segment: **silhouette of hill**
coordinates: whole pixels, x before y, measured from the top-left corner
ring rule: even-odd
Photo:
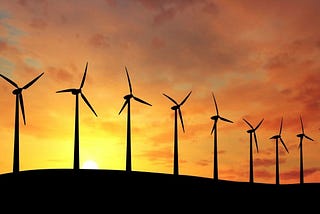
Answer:
[[[218,209],[244,211],[250,211],[249,206],[261,206],[264,211],[282,208],[287,211],[298,207],[306,209],[314,207],[319,203],[314,203],[320,192],[320,183],[292,184],[282,184],[278,185],[272,184],[240,182],[222,180],[214,181],[213,179],[194,176],[132,171],[92,169],[81,169],[77,171],[72,169],[41,169],[22,171],[15,173],[8,173],[0,175],[0,192],[2,196],[2,206],[10,204],[11,209],[17,205],[25,204],[24,208],[30,208],[34,211],[44,206],[51,209],[72,209],[72,211],[79,211],[90,208],[92,213],[96,210],[106,212],[117,209],[116,213],[123,212],[128,209],[142,212],[151,211],[147,213],[159,212],[166,210],[189,211],[193,209],[200,210],[214,210]]]

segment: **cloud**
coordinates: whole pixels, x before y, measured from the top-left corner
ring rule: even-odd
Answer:
[[[51,66],[47,68],[47,72],[49,73],[50,77],[53,81],[62,82],[67,82],[71,81],[74,77],[68,70],[61,68],[53,67]]]
[[[161,47],[165,47],[165,45],[166,45],[164,40],[158,37],[154,37],[151,42],[152,47],[158,49],[163,48]]]
[[[201,3],[202,5],[203,1],[185,0],[174,0],[176,1],[165,0],[161,1],[161,0],[150,1],[146,0],[136,0],[140,3],[146,8],[156,13],[155,14],[153,20],[153,21],[155,25],[160,25],[169,21],[173,19],[177,14],[178,13],[183,11],[188,8],[192,7],[197,4]]]
[[[35,18],[31,20],[30,26],[37,29],[42,30],[43,30],[47,27],[47,23],[43,20],[38,18]]]
[[[99,33],[92,35],[90,39],[89,40],[90,45],[91,45],[95,48],[102,48],[102,49],[110,47],[109,41],[109,37],[104,35],[100,33]]]

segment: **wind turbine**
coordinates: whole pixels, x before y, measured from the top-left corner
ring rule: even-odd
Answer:
[[[211,132],[211,136],[214,132],[214,166],[213,179],[216,181],[218,181],[218,161],[217,144],[217,124],[219,119],[226,122],[232,123],[234,122],[230,120],[220,116],[219,113],[217,103],[213,92],[212,94],[215,106],[216,111],[216,115],[212,116],[211,115],[211,120],[215,121],[214,122]]]
[[[121,109],[118,114],[120,115],[124,108],[127,106],[127,141],[126,160],[126,171],[130,171],[132,170],[131,155],[131,127],[130,102],[131,98],[135,99],[134,100],[147,105],[152,106],[152,105],[145,101],[133,95],[132,91],[132,87],[130,79],[127,68],[126,66],[125,69],[129,86],[129,94],[128,94],[123,97],[125,100],[125,101]]]
[[[174,110],[174,167],[173,171],[174,175],[178,175],[179,174],[178,159],[178,132],[177,121],[178,113],[181,123],[183,132],[185,132],[184,126],[181,109],[180,108],[186,101],[190,95],[192,91],[190,91],[187,95],[182,101],[183,102],[178,103],[172,98],[169,96],[163,93],[164,97],[165,96],[175,104],[175,105],[170,108],[173,110]]]
[[[305,136],[303,123],[302,118],[300,114],[300,118],[302,133],[296,135],[300,138],[299,149],[300,147],[300,184],[303,184],[304,182],[304,177],[303,160],[303,144],[302,146],[303,139],[304,137],[312,141],[314,141],[313,139],[306,135]]]
[[[83,77],[79,88],[72,88],[56,91],[56,93],[59,93],[70,92],[76,97],[75,104],[75,121],[74,140],[74,156],[73,167],[75,170],[79,170],[80,168],[79,164],[80,160],[79,153],[79,95],[80,93],[81,97],[94,114],[97,118],[97,115],[95,111],[83,93],[82,90],[83,87],[85,82],[87,71],[88,63],[87,61]]]
[[[252,183],[254,182],[253,175],[253,158],[252,141],[252,135],[254,136],[255,144],[256,144],[256,148],[257,152],[259,152],[258,148],[258,144],[255,130],[256,131],[262,123],[264,119],[261,120],[258,125],[254,128],[247,120],[243,118],[244,121],[248,124],[251,129],[247,130],[247,134],[248,132],[250,136],[250,169],[249,178],[249,182]]]
[[[28,88],[41,77],[44,73],[42,73],[39,75],[31,81],[21,88],[13,81],[1,74],[0,75],[3,78],[16,88],[11,92],[16,96],[15,109],[15,120],[14,139],[14,145],[13,164],[13,171],[14,173],[19,172],[20,168],[19,151],[19,106],[20,104],[21,112],[23,117],[24,125],[26,125],[25,113],[24,109],[24,105],[22,92],[23,90]]]
[[[283,123],[283,118],[282,116],[281,121],[279,133],[278,135],[275,135],[270,138],[271,139],[275,139],[276,145],[275,144],[276,148],[276,185],[279,185],[280,181],[279,183],[279,154],[278,149],[279,139],[287,152],[288,154],[289,152],[281,136],[282,129]]]

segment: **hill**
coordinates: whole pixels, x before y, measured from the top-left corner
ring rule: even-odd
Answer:
[[[212,209],[237,210],[249,211],[246,204],[251,204],[262,207],[265,211],[269,209],[272,210],[277,207],[278,210],[282,208],[288,210],[294,206],[295,208],[305,206],[309,208],[318,204],[313,202],[315,202],[320,192],[320,184],[316,183],[294,184],[279,184],[281,185],[257,183],[251,184],[247,182],[238,182],[222,180],[214,181],[213,179],[193,176],[167,174],[148,172],[139,172],[135,171],[129,172],[118,170],[103,170],[81,169],[78,171],[71,169],[43,169],[39,170],[34,170],[22,171],[18,173],[8,173],[0,175],[0,192],[3,197],[2,204],[6,205],[8,201],[12,204],[31,204],[35,203],[55,209],[61,207],[75,210],[81,210],[89,207],[103,209],[120,209],[117,211],[125,210],[131,207],[140,211],[145,211],[145,207],[151,207],[153,211],[159,211],[162,209],[172,209],[187,210],[191,209],[204,210]]]

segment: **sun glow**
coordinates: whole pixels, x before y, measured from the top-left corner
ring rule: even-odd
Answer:
[[[98,169],[98,166],[96,162],[92,160],[86,160],[83,164],[82,168],[85,169]]]

